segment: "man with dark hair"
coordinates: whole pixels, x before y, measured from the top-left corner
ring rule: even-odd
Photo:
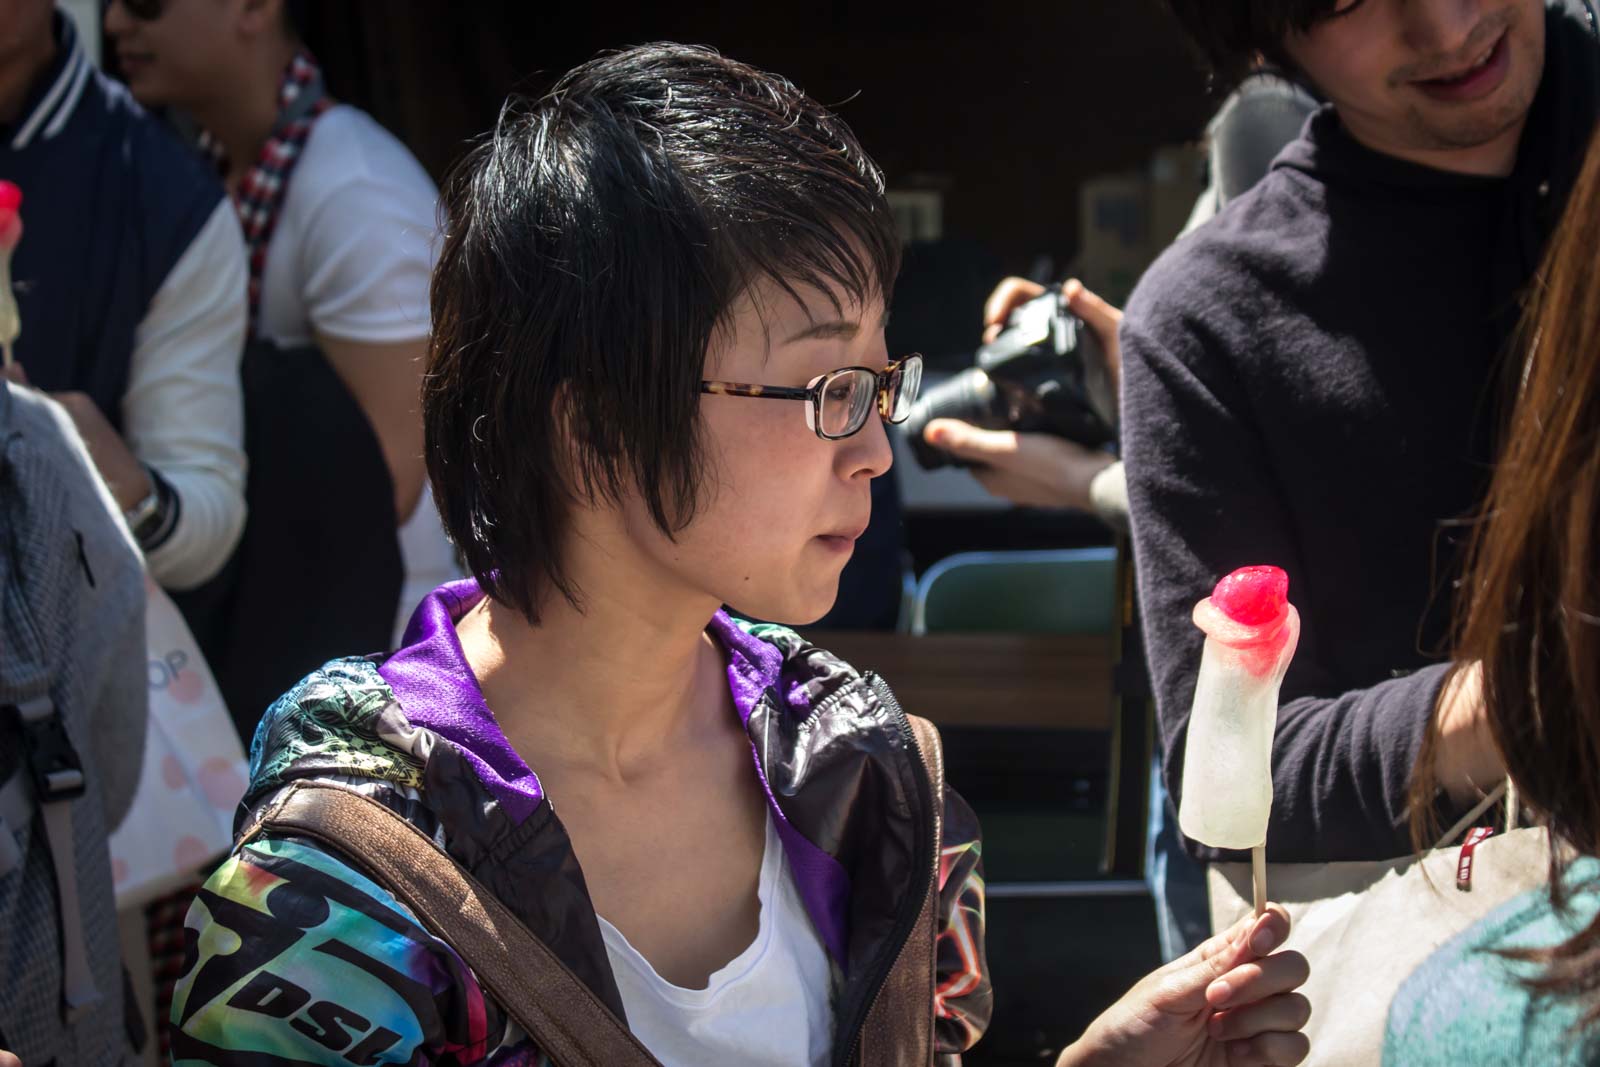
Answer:
[[[400,553],[408,581],[399,596],[403,613],[435,585],[458,573],[425,486],[417,396],[429,323],[427,295],[437,197],[432,181],[406,147],[368,114],[329,95],[321,68],[298,36],[305,5],[281,0],[113,0],[106,5],[106,27],[133,95],[146,105],[178,108],[194,120],[237,205],[250,255],[249,307],[251,336],[284,348],[315,344],[352,395],[371,426],[392,483]],[[400,613],[393,634],[397,638],[406,616]]]
[[[1427,722],[1438,715],[1441,807],[1462,806],[1502,775],[1472,679],[1442,694],[1461,519],[1478,504],[1493,454],[1498,412],[1517,380],[1508,346],[1519,300],[1573,180],[1600,101],[1600,51],[1593,12],[1583,0],[1253,0],[1236,4],[1170,0],[1176,14],[1223,78],[1264,57],[1292,68],[1330,101],[1255,188],[1157,260],[1130,299],[1122,327],[1124,451],[1147,647],[1157,696],[1166,785],[1180,799],[1184,739],[1203,637],[1189,613],[1218,577],[1245,563],[1284,566],[1305,626],[1278,714],[1269,856],[1283,861],[1384,858],[1408,853],[1407,790]]]

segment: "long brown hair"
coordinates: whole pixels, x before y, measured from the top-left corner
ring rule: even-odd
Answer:
[[[1600,855],[1600,264],[1600,136],[1596,136],[1530,297],[1521,337],[1528,357],[1505,445],[1474,535],[1466,578],[1458,603],[1457,670],[1480,661],[1489,726],[1522,801],[1553,837],[1587,856]],[[1544,964],[1543,974],[1530,984],[1538,991],[1571,995],[1600,989],[1600,921],[1600,917],[1570,940],[1552,948],[1513,955]],[[1421,838],[1435,791],[1431,734],[1412,786],[1413,825]],[[1552,862],[1551,894],[1559,906],[1565,897],[1560,860]],[[1599,1003],[1584,1015],[1586,1024],[1600,1021]]]

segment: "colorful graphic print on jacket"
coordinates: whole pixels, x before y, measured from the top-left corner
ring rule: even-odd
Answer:
[[[268,835],[240,847],[203,887],[187,918],[188,957],[173,1005],[174,1063],[233,1065],[298,1064],[539,1065],[548,1061],[482,989],[455,950],[420,926],[409,909],[343,858],[305,840]],[[423,788],[431,764],[444,756],[458,761],[453,743],[410,723],[372,661],[343,659],[317,671],[273,706],[256,735],[250,805],[260,807],[290,780],[307,777],[336,781],[380,801],[447,848],[454,833],[481,834],[483,824],[442,823]],[[984,893],[977,823],[955,793],[946,794],[934,1014],[938,1050],[957,1055],[982,1036],[992,998],[983,953]],[[854,673],[799,647],[788,650],[820,678],[848,685]],[[495,803],[474,779],[465,784],[469,819],[496,816]],[[844,980],[835,967],[835,995]],[[817,696],[838,692],[829,684]]]

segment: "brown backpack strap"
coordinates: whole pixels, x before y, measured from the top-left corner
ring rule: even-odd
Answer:
[[[936,941],[938,933],[939,867],[942,850],[944,775],[942,746],[937,729],[925,719],[907,715],[931,786],[934,831],[931,854],[923,859],[933,867],[933,874],[916,922],[863,1026],[860,1057],[861,1067],[926,1067],[933,1063],[936,974]]]
[[[261,814],[240,843],[263,832],[307,837],[338,850],[387,888],[430,930],[458,952],[490,995],[559,1067],[661,1067],[658,1062],[607,1006],[483,886],[406,820],[380,803],[351,790],[327,783],[304,781],[293,784]]]

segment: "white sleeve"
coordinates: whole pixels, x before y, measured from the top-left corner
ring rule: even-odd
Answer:
[[[429,331],[429,287],[432,264],[436,198],[430,188],[385,179],[368,171],[347,178],[318,202],[304,230],[298,251],[304,302],[316,333],[341,340],[376,344],[409,341],[426,337]]]
[[[246,336],[248,271],[245,246],[233,204],[225,196],[165,279],[135,331],[128,385],[122,402],[123,432],[132,452],[169,482],[179,500],[179,521],[168,540],[148,554],[149,573],[164,587],[176,590],[192,589],[215,575],[233,552],[244,526],[246,458],[243,449],[243,404],[239,368]]]

